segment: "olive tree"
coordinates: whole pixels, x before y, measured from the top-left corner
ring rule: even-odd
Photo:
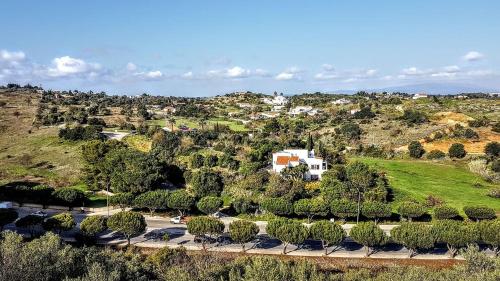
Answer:
[[[229,233],[232,240],[237,243],[241,244],[243,253],[245,250],[245,243],[249,242],[255,239],[256,236],[259,232],[259,228],[254,222],[242,220],[237,220],[229,224]]]
[[[86,236],[93,237],[107,229],[107,218],[104,216],[98,215],[95,215],[87,217],[80,223],[80,229]]]
[[[346,236],[344,229],[339,225],[332,222],[326,220],[322,220],[313,224],[310,228],[309,232],[312,239],[319,240],[322,242],[322,246],[325,251],[325,255],[328,255],[328,246],[337,246],[343,241]]]
[[[476,243],[479,239],[479,235],[478,230],[476,226],[470,223],[465,223],[460,221],[450,220],[440,220],[435,223],[433,227],[434,234],[437,242],[446,243],[449,253],[450,257],[453,258],[459,249],[463,248],[471,244]]]
[[[13,209],[0,209],[0,232],[3,231],[4,226],[8,224],[13,223],[18,217],[18,212]]]
[[[169,197],[168,199],[167,206],[172,209],[178,210],[181,217],[182,216],[183,216],[185,212],[191,209],[194,204],[194,202],[195,198],[190,195],[186,190],[182,189],[171,192]]]
[[[298,215],[302,216],[306,216],[309,224],[314,216],[324,216],[328,215],[328,206],[325,201],[321,198],[313,198],[311,199],[300,199],[294,203],[294,212]]]
[[[130,245],[130,241],[131,237],[138,235],[145,231],[147,225],[144,216],[138,213],[130,211],[121,211],[110,216],[107,221],[107,225],[111,230],[115,231],[124,235],[127,240],[127,245]]]
[[[460,143],[453,143],[450,147],[448,151],[448,153],[451,158],[463,158],[465,157],[467,153],[464,148],[464,145]]]
[[[225,227],[224,223],[220,220],[213,217],[203,216],[195,217],[191,219],[191,220],[187,222],[187,229],[189,233],[193,235],[201,238],[202,246],[203,250],[206,250],[206,241],[207,236],[211,237],[213,235],[219,235],[223,233]]]
[[[53,216],[45,220],[42,225],[45,230],[53,231],[58,233],[59,234],[64,231],[68,231],[75,227],[76,223],[72,214],[67,212],[65,213],[61,213]]]
[[[410,258],[416,254],[418,250],[429,249],[433,247],[435,243],[435,237],[433,232],[431,226],[419,223],[405,222],[400,225],[396,227],[391,230],[391,238],[396,242],[404,246],[408,249],[409,253],[408,257]]]
[[[218,211],[223,205],[223,200],[219,197],[208,196],[200,199],[196,205],[199,210],[204,213],[208,215],[212,214]]]
[[[355,225],[350,231],[349,236],[356,242],[364,246],[366,250],[366,256],[368,257],[371,253],[372,248],[384,245],[387,242],[388,238],[382,229],[373,222],[362,222]]]
[[[369,219],[373,219],[375,223],[378,223],[379,218],[380,219],[387,218],[391,217],[392,213],[391,205],[380,202],[373,201],[363,202],[361,212],[363,216]]]
[[[283,254],[286,254],[286,249],[289,244],[299,245],[303,243],[309,236],[309,229],[300,222],[285,218],[282,218],[269,221],[265,231],[271,236],[283,242],[284,246],[283,250]]]
[[[422,216],[426,213],[426,207],[423,205],[418,203],[412,202],[403,202],[398,208],[397,210],[400,215],[404,218],[408,219],[410,221],[415,218],[418,218]]]

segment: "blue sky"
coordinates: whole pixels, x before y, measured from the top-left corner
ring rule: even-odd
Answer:
[[[115,94],[135,94],[145,92],[162,95],[193,96],[214,95],[243,90],[271,93],[276,90],[288,94],[317,91],[332,91],[342,89],[371,89],[416,84],[464,85],[481,89],[500,89],[500,1],[447,1],[388,1],[298,1],[286,0],[264,1],[48,1],[3,0],[0,21],[0,83],[12,82],[42,84],[45,88],[62,89],[103,90]]]

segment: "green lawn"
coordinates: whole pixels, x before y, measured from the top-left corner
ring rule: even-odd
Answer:
[[[485,205],[493,208],[500,213],[500,200],[487,196],[488,191],[495,186],[486,182],[476,175],[470,172],[463,165],[448,162],[446,163],[438,163],[420,160],[389,160],[370,158],[356,158],[359,160],[368,164],[379,171],[386,172],[395,196],[394,206],[408,198],[413,198],[423,201],[429,195],[437,196],[443,200],[447,204],[457,208],[461,213],[464,205]],[[477,182],[483,186],[479,188],[473,186]]]

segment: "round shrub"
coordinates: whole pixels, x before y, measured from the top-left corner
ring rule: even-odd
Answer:
[[[52,195],[56,201],[58,203],[62,204],[66,206],[72,207],[76,206],[81,205],[85,202],[86,198],[85,194],[81,191],[77,189],[71,188],[60,188],[62,189],[58,189],[52,193]]]
[[[293,213],[294,209],[293,204],[289,201],[285,199],[281,198],[266,198],[260,202],[260,206],[265,210],[276,215],[289,215]]]
[[[439,220],[446,219],[451,219],[455,218],[459,216],[458,210],[452,207],[448,206],[439,206],[434,209],[434,218]]]
[[[465,206],[463,210],[469,219],[478,221],[484,219],[492,219],[496,218],[496,214],[494,209],[484,206]]]
[[[403,202],[398,208],[397,210],[400,215],[410,221],[415,218],[418,218],[422,216],[426,213],[426,207],[423,205],[418,203],[412,202]]]
[[[412,141],[408,146],[409,155],[413,158],[421,158],[425,151],[422,145],[417,141]]]
[[[467,154],[464,148],[464,145],[459,143],[455,143],[451,145],[448,151],[449,156],[452,158],[464,158],[466,155]]]
[[[428,152],[426,156],[429,160],[441,159],[445,157],[446,156],[445,153],[439,150],[433,150],[429,152]]]
[[[500,155],[500,143],[498,142],[489,142],[485,147],[484,152],[487,156],[494,157],[499,157]]]

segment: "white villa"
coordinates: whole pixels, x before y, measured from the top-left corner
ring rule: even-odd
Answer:
[[[264,98],[263,101],[265,103],[270,105],[279,106],[283,106],[287,104],[288,103],[288,99],[281,94],[279,95],[275,95],[273,99],[268,98]]]
[[[312,116],[316,115],[318,112],[318,110],[313,108],[312,106],[298,106],[289,110],[288,114],[294,116],[302,114],[306,114]]]
[[[429,96],[427,94],[423,93],[418,93],[414,95],[413,95],[412,99],[417,100],[415,99],[426,98]]]
[[[340,98],[340,99],[333,101],[332,100],[332,104],[339,105],[343,105],[350,104],[351,102],[351,101],[345,98]]]
[[[322,175],[327,169],[327,162],[321,158],[315,157],[314,150],[309,151],[305,149],[285,149],[287,150],[280,151],[273,154],[272,170],[277,173],[281,173],[281,171],[287,167],[294,167],[300,164],[306,164],[309,169],[305,176],[305,180],[320,180]]]

